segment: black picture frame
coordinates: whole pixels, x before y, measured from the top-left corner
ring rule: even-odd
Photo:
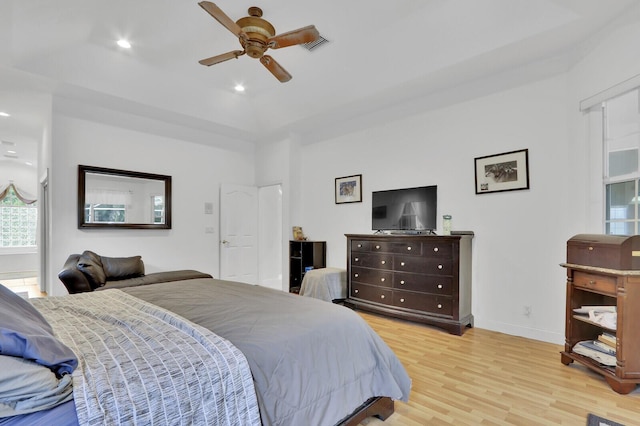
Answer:
[[[513,151],[475,158],[475,194],[481,194],[530,189],[528,154],[528,149],[521,150]]]
[[[335,204],[355,203],[362,202],[362,174],[354,175],[335,178]]]

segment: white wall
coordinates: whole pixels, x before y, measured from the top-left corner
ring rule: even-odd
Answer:
[[[52,192],[52,219],[53,223],[51,264],[54,270],[58,271],[69,254],[90,250],[102,255],[115,257],[141,255],[147,272],[180,269],[194,269],[219,275],[219,188],[221,183],[254,184],[254,156],[252,152],[235,152],[180,140],[166,138],[58,114],[54,109],[52,143],[53,149]],[[116,230],[78,229],[76,213],[77,193],[77,176],[79,164],[168,175],[172,176],[172,230]],[[53,294],[66,294],[66,290],[55,276]],[[204,202],[213,202],[215,215],[204,215]],[[205,233],[205,227],[214,227],[216,233]]]
[[[303,220],[301,224],[316,239],[327,240],[328,265],[346,268],[346,233],[371,233],[371,191],[438,184],[438,228],[442,226],[442,214],[453,215],[453,230],[474,230],[473,311],[477,326],[559,342],[564,329],[564,297],[563,270],[557,265],[563,260],[566,235],[562,225],[569,219],[564,207],[568,191],[564,182],[565,166],[569,161],[567,148],[566,83],[564,75],[440,110],[412,116],[400,121],[373,126],[367,130],[304,147],[301,160],[304,187],[302,191]],[[474,157],[528,148],[531,184],[531,190],[476,195],[474,181]],[[363,203],[335,205],[334,200],[334,178],[362,173]],[[531,306],[531,317],[523,315],[525,306]]]

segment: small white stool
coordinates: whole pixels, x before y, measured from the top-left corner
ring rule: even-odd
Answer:
[[[311,297],[331,302],[332,301],[346,299],[347,292],[346,283],[346,270],[332,267],[315,269],[311,270],[305,273],[299,294],[303,296]]]

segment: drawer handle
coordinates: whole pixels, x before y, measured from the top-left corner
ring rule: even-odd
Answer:
[[[403,281],[402,279],[400,282],[401,285],[404,285],[405,283],[404,279]]]
[[[381,299],[384,299],[385,297],[384,293],[382,296],[381,294]]]
[[[360,290],[356,289],[355,288],[354,293],[358,294],[356,293],[359,293],[359,291]]]
[[[405,262],[401,262],[400,266],[401,264],[401,266],[405,266]]]
[[[439,250],[439,248],[438,247],[434,247],[433,250],[434,252],[438,252]]]
[[[442,307],[442,304],[438,304],[437,307],[439,309],[443,308]]]
[[[354,275],[355,278],[359,277],[359,275],[360,274],[356,273]]]
[[[407,248],[408,251],[411,251],[412,249],[411,245],[410,247],[409,245]]]
[[[402,303],[404,303],[405,299],[403,298],[401,298],[400,301]]]
[[[360,259],[356,257],[354,260],[356,262],[360,261],[358,260]]]
[[[386,264],[386,262],[387,261],[383,260],[381,262],[382,265]]]
[[[596,284],[596,282],[592,280],[590,280],[588,284],[588,285],[593,286],[597,285]]]
[[[442,289],[443,287],[443,285],[442,284],[438,284],[437,287],[438,289]]]
[[[377,249],[380,249],[380,246],[378,245],[377,244],[375,248]]]
[[[360,248],[362,247],[362,244],[358,244],[357,247]]]
[[[589,246],[588,249],[589,251],[593,251],[593,247],[591,246]]]
[[[383,282],[387,279],[383,277],[382,279],[381,277],[381,282]]]
[[[439,264],[437,268],[440,270],[444,269],[443,268],[443,265],[441,264]]]

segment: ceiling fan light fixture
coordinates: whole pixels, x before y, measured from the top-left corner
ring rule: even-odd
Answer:
[[[319,36],[318,30],[312,25],[276,35],[275,28],[267,21],[261,18],[263,13],[259,7],[251,7],[247,10],[249,15],[234,21],[228,16],[216,5],[209,1],[200,1],[198,4],[217,21],[237,37],[243,49],[228,52],[200,60],[200,65],[211,66],[246,54],[250,58],[258,59],[267,70],[282,83],[289,81],[292,77],[283,67],[270,56],[264,53],[269,49],[278,49],[286,47],[315,41]]]
[[[124,39],[121,39],[117,41],[118,46],[125,49],[129,49],[132,47],[131,44],[128,40]]]

